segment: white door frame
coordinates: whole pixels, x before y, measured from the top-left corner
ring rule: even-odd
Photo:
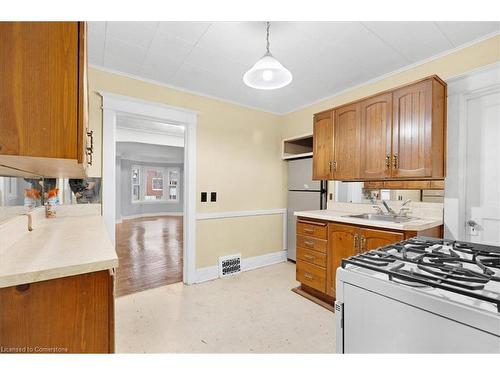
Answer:
[[[126,114],[140,116],[152,120],[182,126],[185,134],[184,161],[184,186],[183,191],[184,195],[183,240],[183,280],[185,284],[193,284],[196,280],[195,258],[196,254],[196,138],[197,112],[190,110],[169,106],[155,102],[151,102],[107,92],[101,91],[103,116],[102,143],[102,212],[107,230],[115,245],[115,226],[116,204],[115,200],[116,190],[116,132],[117,114]]]
[[[500,90],[500,63],[494,63],[447,80],[448,98],[448,151],[455,147],[455,152],[448,156],[448,173],[445,186],[444,217],[445,229],[445,238],[461,240],[466,240],[466,196],[467,138],[467,109],[469,101],[483,95]]]

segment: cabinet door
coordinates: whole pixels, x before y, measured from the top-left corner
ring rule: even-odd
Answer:
[[[328,241],[329,246],[327,260],[328,261],[327,270],[326,295],[335,296],[335,284],[336,270],[341,264],[341,260],[355,254],[359,251],[358,233],[357,232],[358,228],[354,226],[338,224],[333,224],[329,224],[329,237]]]
[[[359,163],[360,141],[360,108],[359,103],[353,104],[341,107],[335,110],[334,130],[334,154],[333,177],[336,180],[350,180],[359,178]]]
[[[404,234],[400,233],[381,230],[360,228],[359,230],[360,240],[360,252],[363,252],[375,249],[379,247],[385,246],[404,240]]]
[[[432,97],[432,80],[428,80],[396,90],[393,94],[394,101],[393,110],[393,124],[392,151],[393,155],[392,164],[392,177],[431,177],[432,175]]]
[[[361,120],[360,172],[360,178],[386,178],[390,176],[391,139],[392,117],[392,93],[386,93],[360,102]]]
[[[313,180],[328,180],[332,179],[333,144],[333,111],[329,111],[314,115],[313,132]]]
[[[2,136],[0,140],[0,154],[71,159],[77,159],[78,77],[78,22],[0,22],[0,120]]]
[[[107,270],[67,277],[4,288],[0,288],[0,346],[7,347],[23,347],[60,348],[69,353],[109,353],[113,351],[114,339],[114,320],[113,279]]]

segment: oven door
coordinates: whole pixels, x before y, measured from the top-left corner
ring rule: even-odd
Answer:
[[[347,353],[500,353],[500,337],[495,335],[412,305],[348,283],[343,283],[342,310],[342,352]],[[337,345],[339,345],[339,332],[337,332]]]

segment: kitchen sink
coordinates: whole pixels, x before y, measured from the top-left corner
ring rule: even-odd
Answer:
[[[407,222],[416,219],[404,216],[384,215],[376,213],[362,213],[364,214],[347,215],[344,217],[361,218],[359,219],[373,220],[386,221],[390,222],[399,223]]]

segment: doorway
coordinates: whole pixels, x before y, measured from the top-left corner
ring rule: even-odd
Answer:
[[[446,181],[445,204],[445,225],[446,237],[465,241],[500,246],[500,150],[498,146],[500,139],[500,63],[488,67],[450,81],[448,87],[449,92],[448,141],[448,177]]]
[[[160,220],[155,219],[155,224],[140,213],[138,217],[130,218],[143,223],[136,226],[134,235],[143,236],[147,227],[165,225],[166,229],[154,229],[160,232],[168,231],[172,228],[182,232],[182,281],[187,284],[191,284],[196,281],[195,268],[195,249],[196,227],[195,209],[196,199],[196,135],[197,113],[192,111],[105,92],[100,92],[103,102],[103,163],[102,212],[107,230],[113,243],[117,245],[116,221],[123,223],[123,217],[117,215],[121,202],[117,196],[117,177],[117,142],[144,143],[158,146],[165,145],[164,139],[168,139],[173,143],[167,144],[174,147],[183,146],[182,186],[178,186],[176,190],[178,195],[183,197],[182,202],[182,216],[178,215],[173,221],[177,224],[164,223]],[[162,175],[167,177],[163,179],[153,175],[150,182],[155,185],[156,192],[162,191],[160,196],[151,193],[146,197],[141,194],[139,199],[146,200],[163,200],[171,192],[171,188],[163,189],[163,185],[168,179],[167,175],[170,171],[162,170]],[[128,126],[122,126],[126,131],[119,130],[124,118],[128,120]],[[138,165],[140,170],[143,164],[151,164],[143,159]],[[131,200],[133,188],[130,180]],[[147,165],[142,173],[147,173]],[[181,171],[172,171],[173,175]],[[176,140],[182,144],[175,144]]]
[[[167,124],[161,124],[119,115],[117,119],[116,166],[116,250],[119,260],[119,266],[116,272],[116,293],[118,297],[165,285],[183,281],[183,212],[184,138],[183,129],[179,127],[172,128]],[[158,128],[157,134],[143,133],[144,128]],[[146,143],[154,142],[159,144]]]

